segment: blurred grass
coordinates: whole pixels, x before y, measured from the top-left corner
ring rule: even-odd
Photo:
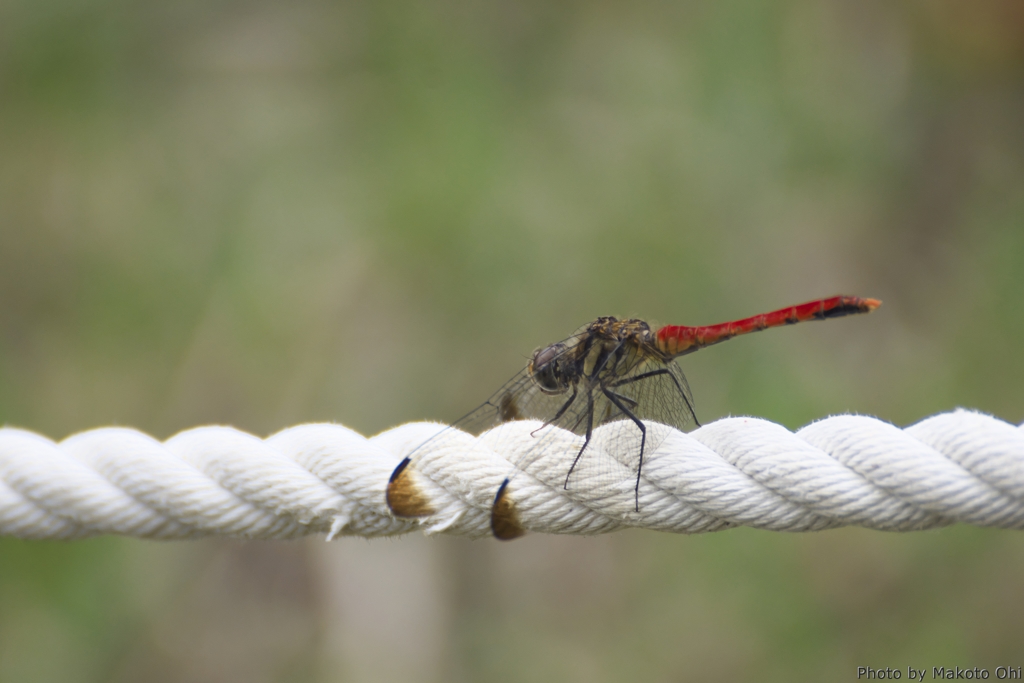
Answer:
[[[865,2],[509,3],[160,3],[68,0],[0,4],[0,421],[59,438],[90,426],[130,424],[162,438],[199,423],[229,423],[262,435],[300,421],[335,420],[369,434],[410,419],[454,419],[487,396],[538,347],[598,315],[638,316],[664,323],[710,323],[837,292],[880,297],[886,305],[873,316],[767,333],[685,359],[702,422],[727,414],[755,414],[795,427],[832,412],[861,411],[902,424],[963,404],[1017,423],[1024,421],[1024,318],[1024,13],[1014,0]],[[529,539],[506,546],[439,539],[420,560],[440,566],[435,658],[418,672],[424,679],[807,680],[855,675],[856,666],[1020,665],[1022,542],[1017,534],[960,528],[898,537],[855,530],[792,537],[741,530],[697,539],[634,533],[599,539]],[[325,551],[315,544],[150,544],[113,538],[57,545],[0,539],[0,681],[197,680],[327,680],[374,676],[331,653],[330,579],[319,575],[323,553],[375,553],[379,548],[348,539]]]

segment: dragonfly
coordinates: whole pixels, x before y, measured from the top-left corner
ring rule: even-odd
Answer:
[[[567,430],[583,438],[568,462],[563,487],[568,489],[574,472],[594,440],[596,428],[615,423],[622,437],[610,442],[631,451],[629,460],[635,463],[635,477],[632,481],[635,512],[640,511],[640,485],[645,455],[657,446],[648,425],[655,421],[681,430],[690,423],[699,426],[690,389],[676,358],[741,335],[776,327],[870,312],[882,305],[877,299],[848,296],[832,296],[725,323],[703,326],[666,325],[656,329],[643,320],[601,317],[581,327],[570,337],[535,350],[525,367],[480,406],[411,452],[394,470],[387,488],[387,501],[394,514],[401,517],[420,517],[433,512],[415,493],[406,470],[419,451],[452,428],[478,434],[511,421],[536,419],[541,425],[531,432],[534,441],[529,448],[538,458],[555,439],[550,437],[558,430]],[[524,533],[515,522],[506,493],[510,480],[507,476],[495,496],[490,524],[497,538],[513,538]]]

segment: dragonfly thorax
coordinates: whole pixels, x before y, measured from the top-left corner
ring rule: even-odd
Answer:
[[[602,317],[584,327],[568,342],[558,342],[537,350],[529,362],[528,371],[532,379],[543,393],[553,395],[565,393],[582,380],[598,381],[605,375],[620,375],[636,367],[646,357],[658,353],[652,343],[653,335],[648,325],[644,321],[632,319],[620,321],[613,317]]]

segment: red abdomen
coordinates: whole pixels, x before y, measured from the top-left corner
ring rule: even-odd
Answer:
[[[824,319],[869,312],[881,305],[880,300],[847,296],[835,296],[830,298],[817,300],[730,322],[707,326],[664,326],[657,331],[657,344],[659,349],[670,356],[682,355],[736,336],[774,327],[811,320]]]

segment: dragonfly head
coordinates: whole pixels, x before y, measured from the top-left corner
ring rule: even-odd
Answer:
[[[556,343],[537,350],[530,361],[528,368],[530,374],[543,393],[552,394],[560,394],[568,390],[569,386],[568,380],[560,366],[560,361],[568,347],[563,343]]]

